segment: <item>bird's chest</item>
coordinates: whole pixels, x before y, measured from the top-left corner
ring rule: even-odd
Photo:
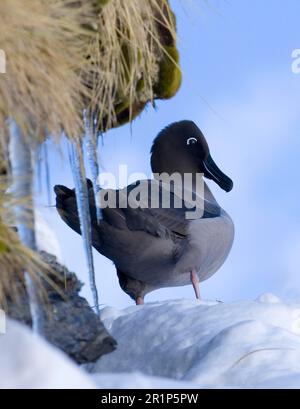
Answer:
[[[188,274],[191,270],[197,271],[200,281],[202,281],[208,278],[218,270],[224,262],[228,255],[232,246],[234,235],[234,227],[231,219],[224,211],[219,218],[203,219],[196,220],[190,223],[188,236],[184,251],[181,256],[176,265],[176,270],[186,276],[186,280],[190,280]]]

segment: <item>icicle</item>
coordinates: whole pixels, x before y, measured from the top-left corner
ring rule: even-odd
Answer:
[[[96,214],[98,224],[102,219],[102,212],[99,192],[101,188],[100,187],[98,181],[99,171],[99,167],[97,151],[97,136],[95,132],[91,127],[89,123],[89,119],[87,117],[87,113],[85,110],[83,114],[84,118],[84,123],[86,140],[87,156],[91,172],[94,189],[95,202],[96,206]]]
[[[37,188],[40,195],[42,192],[42,177],[41,179],[42,171],[42,160],[41,149],[39,146],[38,150],[37,148],[35,153],[36,157],[35,160],[37,171]]]
[[[44,154],[45,166],[45,170],[46,186],[47,192],[48,206],[52,205],[51,204],[51,200],[50,185],[50,175],[49,168],[48,151],[46,143],[47,143],[46,140],[43,144]]]
[[[10,135],[9,146],[9,156],[11,165],[13,182],[11,191],[14,197],[18,202],[15,207],[15,214],[19,237],[22,243],[34,251],[36,250],[36,241],[34,227],[33,190],[33,173],[31,151],[30,147],[25,143],[24,138],[19,127],[12,119],[9,124]],[[28,295],[32,322],[32,326],[34,333],[43,334],[43,313],[42,308],[39,302],[38,291],[34,282],[28,273],[24,272],[25,282]],[[29,205],[23,202],[27,197],[30,201]]]
[[[84,248],[88,267],[90,284],[91,292],[92,290],[93,300],[97,314],[99,314],[99,307],[98,294],[96,286],[94,266],[92,250],[91,222],[89,206],[88,189],[87,187],[85,171],[83,159],[83,152],[81,143],[76,144],[71,142],[70,145],[70,162],[75,186],[76,198],[82,238],[83,238]]]

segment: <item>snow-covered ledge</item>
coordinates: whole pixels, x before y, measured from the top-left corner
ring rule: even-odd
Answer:
[[[165,377],[168,387],[172,387],[171,378],[175,381],[173,387],[179,387],[181,381],[184,388],[189,384],[193,387],[255,388],[300,387],[300,304],[285,303],[272,294],[264,294],[255,301],[244,301],[227,304],[215,302],[188,300],[178,300],[134,306],[121,311],[108,307],[102,310],[101,318],[112,335],[118,342],[118,349],[110,354],[102,357],[92,368],[97,384],[109,387],[106,372],[110,372],[109,383],[130,388],[130,379],[139,385],[162,385],[163,383],[146,376]],[[123,374],[133,372],[130,378]],[[138,373],[143,373],[138,383]]]
[[[0,334],[0,388],[4,389],[53,388],[86,389],[95,388],[95,385],[88,375],[85,373],[64,354],[55,348],[38,336],[33,334],[27,327],[12,320],[7,320],[6,334]]]
[[[134,306],[120,311],[109,306],[102,310],[102,319],[110,332],[118,342],[118,348],[110,354],[101,357],[97,363],[92,366],[90,375],[71,362],[65,355],[31,333],[28,329],[12,321],[8,321],[7,333],[0,336],[0,388],[19,388],[133,388],[300,388],[300,303],[286,303],[271,294],[265,294],[254,301],[243,301],[226,304],[208,301],[186,300],[176,300],[146,304],[142,306]]]

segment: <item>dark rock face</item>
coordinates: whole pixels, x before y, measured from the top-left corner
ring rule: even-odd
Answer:
[[[79,294],[82,284],[77,278],[75,274],[70,272],[63,266],[57,262],[56,257],[45,252],[40,252],[44,261],[51,266],[56,275],[50,276],[61,291],[61,295],[49,284],[45,283],[44,287],[47,293],[47,310],[45,318],[45,337],[48,341],[62,350],[74,360],[80,364],[93,362],[103,355],[112,352],[116,347],[117,343],[109,334],[103,324],[84,298],[80,297]],[[31,318],[27,298],[25,290],[21,297],[20,302],[16,303],[8,302],[7,309],[8,316],[18,320],[28,325],[31,325]]]

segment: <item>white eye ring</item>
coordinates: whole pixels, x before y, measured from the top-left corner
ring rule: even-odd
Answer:
[[[190,137],[189,139],[188,137],[186,144],[187,142],[187,146],[188,145],[194,144],[198,142],[196,138],[194,137]]]

